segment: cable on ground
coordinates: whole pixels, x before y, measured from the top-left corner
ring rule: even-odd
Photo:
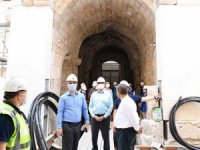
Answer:
[[[29,124],[30,133],[31,137],[31,150],[37,150],[38,148],[41,150],[48,150],[47,144],[44,137],[42,130],[41,121],[41,108],[43,104],[49,107],[57,114],[57,109],[56,102],[58,102],[59,98],[57,95],[51,92],[46,92],[39,94],[34,100],[31,105],[29,114],[28,118]]]
[[[200,147],[195,146],[190,144],[183,140],[177,131],[176,124],[175,116],[176,114],[177,109],[182,105],[189,102],[196,102],[200,103],[200,97],[196,97],[192,96],[194,97],[189,97],[181,99],[181,96],[178,101],[173,107],[170,113],[169,119],[169,123],[170,131],[175,140],[180,144],[191,150],[200,150]]]

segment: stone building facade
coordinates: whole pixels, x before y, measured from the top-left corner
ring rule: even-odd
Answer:
[[[163,119],[168,120],[170,110],[180,95],[183,96],[199,95],[200,84],[199,49],[200,22],[198,20],[200,12],[200,3],[196,0],[21,0],[12,0],[11,3],[12,9],[11,13],[10,36],[8,44],[8,60],[6,76],[8,78],[15,75],[23,75],[29,80],[31,87],[29,91],[29,99],[33,99],[38,94],[46,89],[49,89],[59,95],[66,91],[66,84],[65,79],[71,73],[75,73],[79,78],[79,83],[84,82],[88,85],[99,76],[104,75],[103,64],[110,61],[115,62],[121,66],[116,70],[105,70],[105,74],[109,73],[106,79],[110,81],[112,72],[118,73],[117,80],[125,79],[134,84],[136,89],[142,79],[149,85],[157,85],[158,80],[162,80],[163,107]],[[30,107],[31,101],[29,101],[25,107]]]
[[[102,75],[101,68],[102,63],[111,60],[118,62],[122,66],[120,79],[127,79],[131,82],[134,82],[137,86],[142,78],[144,80],[149,84],[155,83],[155,53],[152,44],[155,43],[155,5],[154,1],[114,1],[110,0],[106,1],[102,0],[101,1],[85,0],[74,0],[70,1],[56,1],[53,8],[54,12],[53,41],[53,52],[55,55],[53,60],[57,61],[58,60],[56,68],[62,68],[62,74],[58,74],[54,77],[62,80],[57,82],[61,82],[61,91],[63,91],[65,86],[64,82],[67,75],[72,72],[77,73],[81,82],[86,82],[88,86],[92,81],[97,79],[98,76]]]

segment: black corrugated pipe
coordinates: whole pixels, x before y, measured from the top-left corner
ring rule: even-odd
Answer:
[[[28,118],[30,131],[31,139],[31,150],[37,150],[36,145],[37,145],[40,150],[48,150],[48,148],[44,137],[42,132],[41,121],[41,110],[42,104],[44,104],[49,107],[57,114],[57,107],[55,104],[55,102],[58,102],[59,98],[57,95],[51,92],[46,92],[39,94],[34,100],[31,105],[31,106]]]
[[[192,97],[188,97],[183,99],[181,99],[181,96],[178,101],[173,107],[170,113],[169,119],[169,123],[170,131],[175,140],[180,144],[186,147],[191,150],[200,150],[200,147],[195,146],[190,144],[183,140],[177,131],[176,127],[175,118],[176,112],[179,107],[184,104],[190,102],[196,102],[200,103],[200,97],[195,97],[196,96]]]

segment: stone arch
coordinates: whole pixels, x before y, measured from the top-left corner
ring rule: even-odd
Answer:
[[[61,83],[65,84],[64,80],[68,74],[72,72],[78,75],[78,67],[82,61],[79,57],[79,51],[83,42],[86,38],[111,29],[124,36],[128,39],[125,44],[121,44],[122,47],[129,47],[127,48],[122,48],[128,50],[130,54],[129,57],[136,57],[133,62],[130,62],[130,64],[135,64],[139,63],[141,65],[139,66],[130,65],[134,68],[140,70],[134,76],[136,81],[138,82],[140,78],[144,79],[149,85],[155,82],[155,54],[154,50],[151,45],[155,42],[155,28],[154,24],[155,17],[154,13],[155,7],[155,2],[148,0],[123,0],[125,1],[117,0],[101,0],[97,1],[91,0],[70,0],[66,1],[62,0],[57,0],[54,5],[54,22],[53,43],[52,62],[51,81],[52,89],[57,89],[61,87]],[[130,47],[131,43],[136,46],[134,48]],[[138,52],[134,55],[132,49]],[[110,42],[110,45],[115,44],[115,43]],[[54,61],[58,59],[58,62]],[[61,89],[64,91],[64,88]]]

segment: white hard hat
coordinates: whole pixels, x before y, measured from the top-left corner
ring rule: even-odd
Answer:
[[[78,82],[77,78],[75,74],[71,74],[67,77],[66,81],[68,82],[69,81],[73,81]]]
[[[105,82],[105,79],[103,77],[99,77],[97,80],[97,83],[101,82]]]
[[[129,83],[125,80],[123,80],[119,83],[122,84],[123,84],[127,86],[128,87],[129,87]]]
[[[97,86],[97,81],[93,81],[92,86],[95,87]]]
[[[23,90],[27,90],[27,84],[25,80],[21,77],[14,77],[11,79],[5,84],[4,89],[5,92],[17,92]]]

